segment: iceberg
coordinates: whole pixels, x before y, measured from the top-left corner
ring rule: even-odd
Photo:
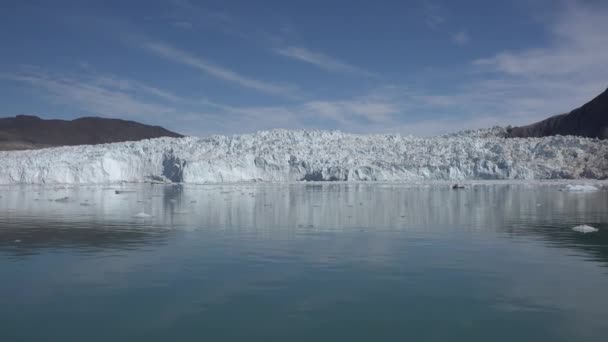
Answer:
[[[273,130],[249,134],[228,136],[216,135],[207,137],[161,138],[130,142],[62,147],[25,151],[0,152],[0,184],[68,184],[138,182],[213,183],[262,181],[277,182],[310,181],[389,181],[545,179],[608,179],[608,140],[602,140],[569,136],[557,136],[538,138],[504,138],[500,131],[480,130],[427,138],[382,134],[371,135],[351,134],[335,131],[303,130]]]
[[[575,192],[590,192],[597,191],[600,189],[596,187],[591,185],[567,185],[564,190],[566,191]]]
[[[587,225],[580,225],[573,228],[571,229],[574,231],[582,233],[589,233],[596,232],[599,230],[595,228]]]
[[[144,212],[142,212],[135,214],[134,217],[137,218],[148,218],[152,217],[151,215]]]

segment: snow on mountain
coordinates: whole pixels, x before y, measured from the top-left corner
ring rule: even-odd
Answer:
[[[158,181],[194,183],[254,181],[342,180],[353,181],[461,180],[470,179],[549,179],[608,178],[608,140],[558,136],[540,138],[508,139],[502,137],[503,130],[497,128],[429,138],[406,137],[398,135],[361,135],[330,131],[303,131],[275,130],[235,136],[214,136],[202,138],[161,138],[133,142],[52,148],[28,151],[0,152],[0,184],[96,183]]]

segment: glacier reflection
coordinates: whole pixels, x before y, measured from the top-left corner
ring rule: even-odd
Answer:
[[[578,194],[560,191],[561,184],[545,183],[532,184],[522,183],[469,183],[464,190],[452,190],[448,184],[416,184],[346,183],[250,184],[192,186],[176,185],[128,184],[121,186],[32,187],[28,186],[4,187],[0,200],[1,224],[10,224],[11,220],[39,222],[48,222],[50,226],[62,223],[73,226],[99,227],[120,232],[125,229],[146,236],[141,230],[150,229],[230,229],[268,234],[269,238],[288,229],[294,238],[321,231],[356,231],[365,230],[388,231],[392,230],[429,231],[444,234],[469,231],[493,231],[515,236],[534,234],[550,241],[566,243],[580,241],[579,236],[569,231],[570,227],[583,223],[597,226],[607,221],[608,196],[606,191]],[[0,231],[1,240],[10,241],[15,234],[9,235],[6,228]],[[62,234],[66,240],[70,236],[83,236],[78,233]],[[149,214],[149,218],[135,218],[138,213]]]

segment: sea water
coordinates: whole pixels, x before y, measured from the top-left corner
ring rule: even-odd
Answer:
[[[608,333],[608,194],[603,186],[592,192],[568,192],[562,183],[476,182],[454,191],[449,184],[331,183],[201,185],[197,186],[130,184],[103,186],[12,186],[0,188],[0,341],[451,341],[604,341]],[[599,231],[585,234],[571,230],[578,225],[592,226]]]

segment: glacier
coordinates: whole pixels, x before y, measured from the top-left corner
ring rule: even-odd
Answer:
[[[0,184],[81,184],[135,182],[210,183],[261,181],[281,182],[304,181],[391,181],[458,180],[555,179],[608,179],[608,141],[570,136],[556,136],[540,138],[504,138],[499,127],[488,130],[470,131],[435,137],[418,137],[383,134],[368,135],[316,130],[276,130],[230,136],[216,135],[207,137],[161,138],[131,142],[50,148],[37,150],[0,152]]]

